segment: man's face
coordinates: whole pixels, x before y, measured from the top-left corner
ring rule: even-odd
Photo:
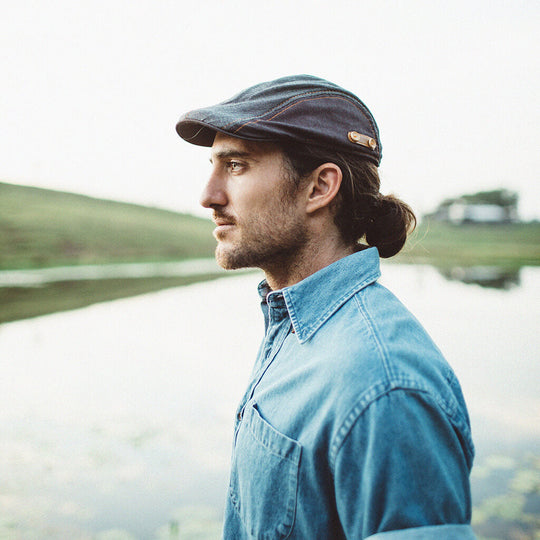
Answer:
[[[213,209],[213,219],[217,226],[213,234],[217,240],[216,259],[223,268],[230,269],[246,267],[258,267],[264,270],[290,264],[307,239],[305,218],[282,154],[278,147],[270,143],[256,143],[224,135],[217,134],[213,145],[211,158],[212,172],[201,197],[202,206]]]

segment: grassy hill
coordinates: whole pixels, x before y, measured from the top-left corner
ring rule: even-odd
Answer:
[[[212,236],[213,224],[208,220],[164,210],[125,203],[97,199],[80,195],[37,188],[0,183],[0,269],[32,268],[65,265],[177,260],[213,256],[215,241]],[[454,225],[433,221],[424,220],[408,241],[403,251],[390,261],[433,264],[440,267],[483,265],[496,265],[510,267],[540,264],[540,223],[526,223],[503,225]]]
[[[506,224],[470,224],[456,225],[430,220],[424,220],[410,237],[402,252],[392,260],[396,262],[431,264],[443,268],[455,266],[476,266],[481,265],[514,268],[529,265],[540,265],[540,222]]]
[[[208,220],[164,210],[136,205],[92,198],[86,196],[38,188],[0,183],[0,269],[16,269],[65,265],[119,262],[163,261],[212,256],[215,248],[215,241],[211,234],[214,225]]]

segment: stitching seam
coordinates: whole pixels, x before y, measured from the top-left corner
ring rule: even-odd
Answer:
[[[306,92],[302,94],[299,94],[284,100],[269,110],[257,116],[250,117],[239,121],[248,123],[258,118],[261,118],[278,110],[284,105],[299,98],[312,95],[331,95],[335,92],[326,91],[322,91],[316,90],[314,91]],[[224,128],[228,128],[238,122],[238,119],[224,126]]]
[[[339,93],[335,91],[326,91],[314,90],[316,91],[307,92],[294,96],[283,101],[268,111],[260,115],[245,120],[245,123],[238,130],[257,119],[260,120],[265,116],[274,112],[284,105],[299,98],[315,95],[320,95],[322,98],[332,96],[338,99],[348,101],[359,110],[361,111],[368,121],[374,132],[374,133],[378,133],[368,111],[364,104],[359,101],[357,103],[352,97],[337,95]],[[238,121],[236,120],[222,127],[222,129],[226,129],[233,125]]]
[[[392,373],[388,361],[388,352],[378,335],[373,321],[368,312],[367,306],[365,306],[365,298],[360,298],[359,294],[354,296],[358,310],[362,315],[372,337],[372,339],[378,351],[386,373],[387,381],[390,381],[392,377]]]
[[[268,121],[272,120],[289,109],[306,101],[310,101],[324,99],[336,99],[348,102],[352,104],[357,108],[365,115],[365,112],[355,103],[345,97],[333,96],[325,96],[303,99],[291,104],[271,117],[266,119]],[[234,133],[236,133],[245,127],[249,124],[254,124],[264,119],[264,117],[258,117],[260,118],[250,120],[246,122],[242,125],[234,130]],[[375,134],[375,136],[377,132],[368,116],[367,119]]]

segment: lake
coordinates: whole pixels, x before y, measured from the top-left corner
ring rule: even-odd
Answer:
[[[147,539],[219,539],[228,472],[234,410],[246,384],[264,328],[255,287],[262,277],[256,271],[98,304],[79,309],[0,325],[0,539],[142,540]],[[469,408],[477,455],[472,477],[475,531],[486,538],[534,538],[540,529],[540,331],[540,268],[524,268],[508,275],[486,268],[440,271],[427,266],[386,264],[381,280],[411,309],[439,345],[460,379]]]

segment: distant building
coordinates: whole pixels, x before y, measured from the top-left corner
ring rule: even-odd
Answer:
[[[519,221],[517,206],[518,202],[518,197],[517,193],[506,190],[495,190],[497,191],[481,192],[470,195],[463,195],[454,199],[447,199],[441,203],[435,211],[427,216],[439,221],[443,221],[455,224],[474,223],[513,223]]]

